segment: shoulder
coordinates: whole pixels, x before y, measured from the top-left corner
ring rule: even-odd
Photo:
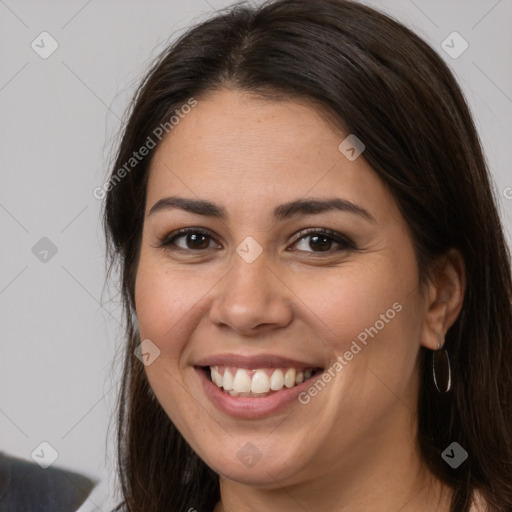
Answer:
[[[49,467],[44,469],[34,462],[11,456],[0,452],[0,498],[2,505],[2,511],[31,510],[39,510],[51,512],[75,512],[84,502],[95,484],[94,480],[82,474],[64,469]]]
[[[125,508],[119,506],[119,501],[115,492],[114,485],[110,477],[104,477],[99,480],[80,508],[75,511],[78,512],[97,512],[100,510],[103,512],[125,512]]]

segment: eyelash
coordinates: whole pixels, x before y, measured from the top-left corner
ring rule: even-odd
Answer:
[[[308,228],[297,233],[294,237],[293,245],[306,237],[316,235],[321,235],[331,240],[342,247],[336,251],[330,249],[327,251],[298,251],[315,254],[329,254],[346,250],[357,250],[354,242],[347,237],[329,229],[321,228]],[[216,240],[208,231],[201,228],[183,228],[166,236],[160,240],[158,247],[173,251],[205,252],[209,249],[186,249],[179,247],[172,247],[177,239],[189,234],[200,234],[209,237],[213,240]]]

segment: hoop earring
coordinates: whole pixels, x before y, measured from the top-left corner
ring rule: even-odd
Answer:
[[[436,388],[440,393],[445,393],[451,390],[451,367],[448,353],[438,341],[438,350],[434,351],[433,350],[432,361],[433,381]]]

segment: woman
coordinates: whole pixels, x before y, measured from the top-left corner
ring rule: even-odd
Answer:
[[[119,467],[124,499],[119,509],[131,511],[377,511],[512,511],[512,375],[512,332],[510,260],[478,137],[467,106],[451,72],[435,52],[401,24],[359,3],[340,0],[280,0],[255,8],[237,6],[193,28],[162,54],[137,91],[106,191],[104,219],[111,264],[119,263],[127,326],[127,342],[118,417]]]

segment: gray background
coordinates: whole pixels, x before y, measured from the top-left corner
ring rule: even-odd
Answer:
[[[118,388],[119,366],[113,365],[115,352],[122,346],[119,297],[113,291],[102,295],[105,274],[103,241],[99,220],[101,203],[92,192],[106,180],[114,140],[122,125],[121,118],[137,82],[155,54],[189,25],[232,3],[214,0],[131,2],[89,0],[28,2],[20,0],[0,0],[0,41],[2,64],[0,72],[1,160],[0,221],[2,235],[0,277],[1,350],[0,363],[0,449],[27,459],[44,440],[59,453],[56,465],[77,469],[91,475],[103,476],[113,470],[114,450],[107,431]],[[367,4],[382,9],[407,24],[434,46],[453,69],[471,106],[488,159],[509,239],[512,225],[512,143],[512,0],[409,0],[387,1],[367,0]],[[455,30],[469,43],[469,47],[457,60],[449,56],[440,45]],[[47,60],[40,57],[30,45],[45,30],[58,42],[58,48]],[[57,247],[56,255],[41,253],[47,242],[31,250],[45,236]]]

